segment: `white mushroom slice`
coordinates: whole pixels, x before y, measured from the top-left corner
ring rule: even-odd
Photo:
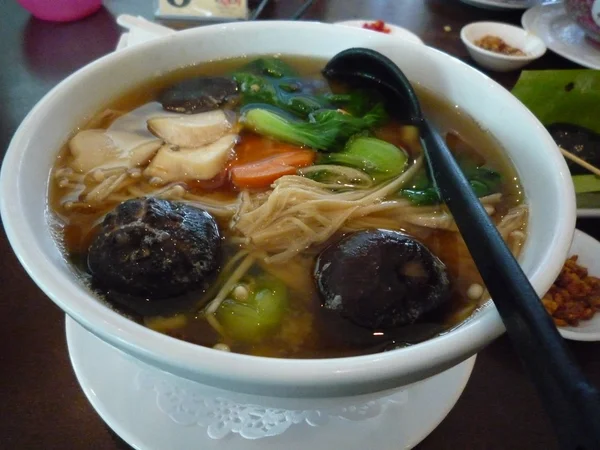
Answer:
[[[207,145],[215,141],[231,131],[233,125],[223,110],[220,110],[190,115],[181,115],[177,117],[160,117],[149,119],[147,123],[149,131],[158,137],[170,144],[182,147],[195,148]]]
[[[132,133],[108,130],[91,129],[80,132],[69,141],[69,148],[74,158],[70,164],[73,169],[84,174],[95,169],[106,169],[118,167],[131,168],[147,164],[163,143],[154,137],[145,137]]]
[[[156,102],[149,102],[123,115],[112,122],[108,128],[110,130],[126,131],[147,136],[154,137],[147,128],[147,121],[153,118],[159,117],[163,118],[170,117],[180,117],[182,114],[165,111],[160,103]]]
[[[193,149],[174,148],[168,145],[162,146],[150,164],[144,172],[145,176],[151,178],[156,182],[161,184],[176,181],[199,180],[208,180],[213,178],[223,170],[231,154],[231,150],[237,141],[237,135],[226,135],[210,145]]]

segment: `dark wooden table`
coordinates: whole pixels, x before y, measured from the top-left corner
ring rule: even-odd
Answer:
[[[2,232],[0,236],[0,401],[0,448],[15,449],[75,450],[80,449],[126,449],[130,448],[109,430],[88,403],[78,385],[70,365],[65,343],[64,315],[31,281],[19,264]],[[79,22],[59,25],[33,19],[12,0],[2,0],[0,24],[0,148],[3,153],[23,117],[48,90],[79,67],[113,50],[121,33],[114,19],[120,13],[138,14],[152,18],[154,4],[152,0],[105,0],[105,8],[93,16]],[[533,387],[523,372],[507,338],[503,336],[479,355],[472,378],[456,406],[439,427],[420,445],[418,449],[554,449],[556,445],[552,432]],[[329,22],[354,18],[382,18],[416,32],[425,42],[472,64],[459,39],[460,28],[466,23],[481,20],[495,20],[519,23],[521,12],[491,12],[467,6],[456,0],[322,0],[308,12],[306,18]],[[600,385],[600,344],[569,342],[569,346],[591,380]],[[550,52],[532,65],[532,69],[572,68],[576,66]],[[285,17],[298,7],[299,0],[281,0],[265,12],[266,18]],[[577,227],[599,238],[598,222],[580,220]],[[508,88],[513,86],[518,73],[502,75],[489,74]]]

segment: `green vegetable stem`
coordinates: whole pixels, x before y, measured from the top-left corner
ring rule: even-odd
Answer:
[[[238,285],[231,293],[231,298],[225,300],[216,312],[216,318],[223,327],[225,331],[231,338],[245,342],[251,342],[258,341],[280,324],[288,303],[288,291],[284,283],[278,279],[269,275],[263,274]]]
[[[376,181],[382,181],[396,176],[400,174],[405,170],[408,160],[408,156],[406,152],[390,143],[376,138],[363,136],[356,136],[349,140],[342,151],[334,153],[328,153],[320,157],[319,163],[324,164],[337,164],[352,167],[361,170],[369,175]]]
[[[351,136],[379,125],[387,119],[387,115],[382,104],[378,104],[362,117],[355,117],[349,114],[336,110],[319,110],[310,114],[307,121],[295,121],[271,110],[260,108],[254,108],[247,111],[242,115],[241,121],[244,126],[259,134],[296,145],[305,146],[324,151],[333,151],[341,149]]]

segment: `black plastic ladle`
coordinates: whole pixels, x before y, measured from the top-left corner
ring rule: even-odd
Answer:
[[[557,435],[561,448],[572,450],[600,450],[600,393],[589,382],[578,367],[532,286],[467,181],[441,136],[423,115],[417,96],[405,75],[390,59],[372,49],[352,48],[338,54],[330,60],[323,71],[324,76],[328,79],[376,89],[384,94],[391,112],[398,118],[419,128],[421,141],[432,178],[453,217],[503,321],[515,349],[537,388]]]

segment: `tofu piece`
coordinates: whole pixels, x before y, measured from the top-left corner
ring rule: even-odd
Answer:
[[[223,110],[217,110],[191,115],[181,115],[177,117],[169,116],[152,118],[147,121],[148,130],[153,134],[166,142],[166,143],[182,147],[193,148],[201,147],[216,141],[226,134],[231,132],[233,125],[228,116]]]
[[[144,172],[145,177],[154,179],[154,182],[162,184],[178,181],[209,180],[213,178],[223,170],[232,153],[233,148],[238,139],[237,135],[229,134],[222,137],[215,142],[208,145],[196,148],[179,148],[168,145],[163,145]]]
[[[74,158],[70,165],[76,172],[85,173],[97,169],[107,169],[119,167],[132,168],[146,165],[162,145],[162,141],[153,137],[142,136],[134,133],[119,131],[96,129],[79,131],[69,142],[69,149]]]

